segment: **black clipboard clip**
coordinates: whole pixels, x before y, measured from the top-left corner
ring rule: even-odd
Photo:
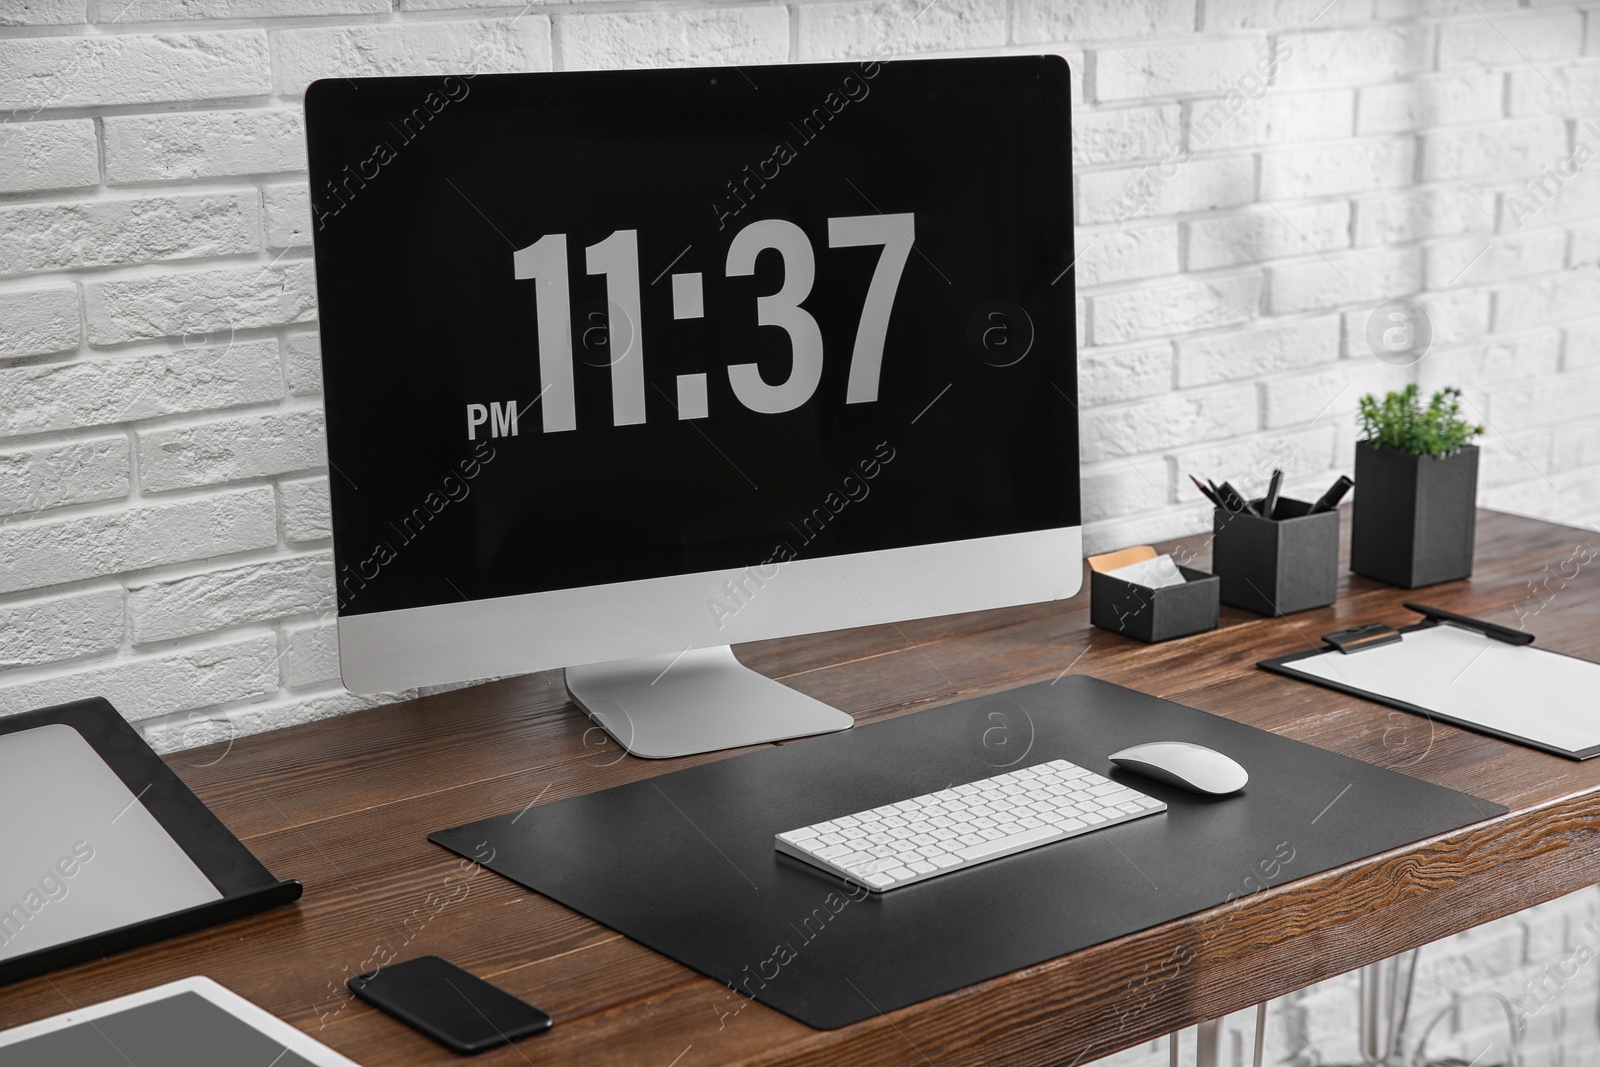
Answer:
[[[1347,654],[1383,645],[1400,642],[1402,638],[1401,633],[1384,623],[1371,623],[1324,635],[1323,640],[1341,652]]]
[[[1521,646],[1532,644],[1535,639],[1533,634],[1440,609],[1408,602],[1403,607],[1426,617],[1422,625],[1446,623],[1481,633],[1488,637],[1509,644]],[[1405,632],[1416,627],[1401,631],[1383,623],[1374,622],[1325,635],[1322,640],[1342,653],[1352,653],[1401,641]]]
[[[1523,646],[1531,644],[1536,640],[1534,634],[1440,609],[1414,603],[1406,602],[1402,606],[1425,617],[1428,622],[1445,622],[1482,633],[1486,636],[1509,644]]]

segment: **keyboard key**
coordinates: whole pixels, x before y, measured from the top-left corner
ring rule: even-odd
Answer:
[[[972,861],[987,858],[1008,850],[1047,841],[1060,836],[1060,831],[1052,827],[1039,828],[1019,834],[988,841],[981,845],[971,846],[956,854],[965,861]]]

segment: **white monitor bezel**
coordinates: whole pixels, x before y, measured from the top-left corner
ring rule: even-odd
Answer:
[[[1070,598],[1082,585],[1082,527],[1069,527],[846,555],[797,559],[769,566],[714,571],[340,617],[338,627],[342,678],[351,693],[373,694],[613,660]],[[749,591],[738,600],[729,593],[727,582]],[[713,598],[735,611],[714,611]]]

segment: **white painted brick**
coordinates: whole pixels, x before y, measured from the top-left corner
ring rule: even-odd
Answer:
[[[190,426],[141,431],[138,436],[140,489],[151,492],[306,470],[326,464],[322,413],[314,410],[280,412],[223,419]]]
[[[209,632],[240,624],[335,611],[334,576],[331,553],[316,553],[311,555],[281,558],[187,576],[129,585],[128,605],[132,641],[139,644]]]
[[[114,12],[118,23],[163,22],[196,19],[267,19],[294,16],[387,15],[392,11],[390,0],[104,0],[101,13]]]
[[[1170,391],[1172,384],[1173,353],[1171,343],[1112,348],[1092,348],[1080,351],[1078,362],[1078,399],[1084,407],[1157,395]]]
[[[1512,120],[1486,125],[1439,130],[1422,135],[1423,181],[1442,181],[1473,178],[1513,182],[1537,176],[1543,166],[1552,166],[1567,154],[1567,134],[1564,119],[1550,117]]]
[[[1496,120],[1502,117],[1504,75],[1494,72],[1473,72],[1367,87],[1361,89],[1357,127],[1361,134],[1385,134],[1405,132],[1435,126]]]
[[[1230,111],[1225,100],[1199,100],[1189,103],[1187,127],[1190,148],[1213,150],[1286,144],[1299,141],[1331,139],[1350,136],[1353,127],[1354,91],[1346,89],[1286,93],[1274,92],[1235,111]]]
[[[1093,296],[1090,301],[1095,344],[1113,343],[1243,322],[1255,317],[1259,305],[1262,280],[1258,272],[1171,281],[1162,285]]]
[[[292,688],[300,688],[341,679],[336,624],[330,620],[301,626],[285,627],[287,646],[283,662],[283,676],[285,684]],[[331,587],[333,578],[330,572],[329,583]]]
[[[1258,405],[1255,388],[1250,384],[1200,392],[1179,392],[1119,406],[1090,409],[1083,412],[1080,445],[1082,462],[1091,463],[1157,452],[1197,442],[1227,439],[1256,430]]]
[[[311,247],[311,219],[308,187],[304,182],[288,185],[269,185],[262,188],[263,226],[266,247],[274,250],[295,247]]]
[[[463,22],[417,22],[279,30],[272,33],[275,90],[286,96],[299,96],[310,82],[319,78],[405,75],[476,74],[550,70],[550,21],[546,16],[529,14],[513,19]]]
[[[1600,307],[1600,271],[1577,271],[1547,279],[1518,283],[1496,290],[1495,295],[1493,328],[1497,333],[1532,328],[1552,322],[1591,315]]]
[[[1571,232],[1571,243],[1567,263],[1568,269],[1576,269],[1600,267],[1600,223],[1575,229]]]
[[[1487,434],[1479,439],[1481,448],[1479,472],[1479,485],[1485,489],[1501,487],[1530,479],[1547,477],[1556,471],[1551,460],[1553,431],[1542,429],[1530,434],[1510,435]]]
[[[1600,163],[1595,163],[1583,171],[1577,179],[1558,186],[1543,170],[1536,174],[1531,173],[1518,184],[1506,187],[1501,191],[1498,229],[1502,232],[1512,232],[1530,227],[1570,225],[1600,218]],[[1544,185],[1539,185],[1534,179],[1543,179]]]
[[[231,176],[305,170],[306,164],[303,114],[297,108],[182,112],[153,115],[110,116],[103,119],[107,181],[114,183],[159,181]]]
[[[15,38],[0,40],[0,110],[30,114],[45,109],[187,101],[264,95],[270,91],[266,35],[257,29],[240,31]]]
[[[1600,465],[1600,421],[1590,418],[1556,427],[1552,435],[1552,449],[1548,469],[1551,473],[1560,473],[1578,468]],[[1522,477],[1531,476],[1525,472]]]
[[[0,193],[10,193],[92,186],[99,183],[98,149],[92,120],[80,119],[56,121],[8,122],[0,131]]]
[[[1164,459],[1138,461],[1124,460],[1096,468],[1085,469],[1080,474],[1080,479],[1083,521],[1089,522],[1157,509],[1169,502],[1168,469]]]
[[[60,506],[125,497],[129,491],[129,446],[126,436],[85,438],[63,443],[14,448],[0,451],[0,515],[29,514]]]
[[[1379,19],[1400,18],[1413,18],[1426,15],[1477,15],[1488,12],[1500,12],[1514,10],[1521,6],[1522,0],[1377,0],[1375,15]]]
[[[1208,39],[1203,49],[1188,40],[1150,45],[1128,45],[1096,52],[1095,94],[1099,101],[1128,100],[1195,93],[1226,92],[1242,76],[1253,70],[1257,59],[1263,52],[1259,42],[1242,39]]]
[[[110,588],[12,602],[0,606],[0,671],[110,652],[120,647],[124,624],[123,592],[121,588]]]
[[[1269,267],[1270,311],[1275,314],[1330,308],[1358,302],[1380,302],[1414,294],[1421,286],[1421,255],[1419,249],[1402,247],[1367,250],[1314,258],[1301,263]]]
[[[1178,273],[1178,227],[1170,224],[1158,226],[1126,227],[1094,234],[1080,233],[1074,275],[1079,286],[1085,286]]]
[[[1510,66],[1579,54],[1584,17],[1575,11],[1528,15],[1472,18],[1441,25],[1439,29],[1438,63],[1441,70],[1470,66]]]
[[[1417,383],[1427,396],[1449,384],[1465,388],[1498,384],[1521,379],[1556,375],[1561,367],[1561,335],[1558,329],[1545,329],[1521,334],[1491,338],[1487,342],[1460,347],[1434,347],[1417,365]]]
[[[72,284],[0,292],[0,359],[6,359],[74,350],[81,339],[78,291]]]
[[[1600,366],[1600,324],[1588,324],[1569,327],[1566,332],[1566,340],[1562,365],[1564,370]]]
[[[319,335],[312,333],[291,335],[285,342],[287,377],[290,394],[298,396],[320,395],[322,389],[321,363]]]
[[[1265,322],[1249,329],[1180,340],[1177,346],[1177,380],[1180,388],[1257,377],[1293,368],[1336,361],[1339,356],[1340,320],[1336,314],[1288,322]]]
[[[0,7],[0,27],[7,26],[62,25],[87,21],[87,0],[14,0]]]
[[[1498,282],[1553,272],[1563,269],[1568,236],[1560,230],[1545,229],[1496,237],[1478,236],[1443,242],[1431,246],[1427,251],[1425,276],[1427,286],[1433,289]]]
[[[1305,198],[1400,187],[1410,183],[1414,172],[1415,144],[1409,137],[1346,141],[1335,145],[1271,151],[1262,154],[1261,196],[1269,200]]]
[[[1411,298],[1428,318],[1432,332],[1430,349],[1465,343],[1481,341],[1489,329],[1490,295],[1483,291],[1461,290],[1448,292],[1423,294]],[[1375,305],[1360,307],[1343,313],[1344,327],[1344,358],[1369,359],[1373,354],[1365,337],[1369,319],[1377,312]]]
[[[1192,31],[1195,25],[1195,0],[1085,0],[1065,5],[1055,0],[1018,0],[1015,18],[1015,38],[1026,43],[1065,40],[1085,40],[1100,43],[1105,39],[1144,38]]]
[[[0,405],[0,436],[95,426],[188,411],[205,410],[278,399],[283,388],[276,341],[270,339],[236,344],[226,349],[200,349],[135,356],[121,356],[0,369],[0,393],[7,401]]]
[[[107,198],[78,202],[22,205],[0,209],[0,230],[9,236],[0,246],[0,275],[253,252],[259,249],[258,197],[252,192],[205,192],[149,197]]]
[[[1497,431],[1511,433],[1593,415],[1593,399],[1600,390],[1600,370],[1589,369],[1559,375],[1543,380],[1497,388],[1488,399],[1488,416]]]
[[[1372,359],[1331,370],[1302,374],[1261,382],[1264,425],[1269,429],[1311,423],[1336,423],[1356,410],[1358,398],[1367,393],[1381,394],[1404,387],[1410,376],[1409,368],[1398,367]]]
[[[270,694],[277,691],[277,637],[271,634],[197,649],[188,649],[86,669],[71,675],[0,684],[0,716],[77,699],[88,693],[106,697],[126,719],[136,722],[157,715]]]
[[[1560,115],[1586,120],[1596,117],[1600,102],[1600,63],[1588,60],[1569,65],[1541,64],[1538,69],[1513,69],[1510,73],[1510,111],[1514,117]],[[1592,149],[1596,147],[1594,131],[1580,128],[1577,139],[1588,141]]]
[[[1430,237],[1446,237],[1469,232],[1485,232],[1494,228],[1496,204],[1494,194],[1470,188],[1457,187],[1426,190],[1408,190],[1362,198],[1355,201],[1355,243],[1358,247],[1404,243]]]
[[[331,523],[328,484],[328,476],[317,476],[303,479],[285,480],[279,483],[283,525],[286,538],[292,545],[331,538]]]
[[[1198,270],[1305,254],[1311,252],[1345,249],[1349,243],[1349,205],[1345,200],[1279,208],[1272,206],[1253,207],[1243,214],[1200,219],[1185,223],[1188,270]]]
[[[1326,27],[1356,21],[1366,21],[1370,14],[1370,0],[1284,0],[1206,0],[1203,17],[1205,29],[1297,28],[1315,21],[1318,26]]]
[[[267,547],[276,542],[276,521],[272,488],[263,486],[165,504],[142,505],[128,509],[0,525],[0,592],[44,588],[56,584],[153,566]]]
[[[691,62],[773,62],[788,59],[788,17],[783,8],[755,7],[714,17],[707,12],[652,14],[648,16],[599,15],[562,20],[560,30],[564,63],[571,67],[669,65]],[[915,0],[857,0],[853,2],[804,4],[797,8],[797,49],[801,60],[874,57],[997,46],[1006,43],[1006,0],[955,0],[931,5]],[[580,43],[579,59],[574,59],[568,42]]]
[[[1073,157],[1075,165],[1131,162],[1164,158],[1179,142],[1180,107],[1176,104],[1153,106],[1105,108],[1075,113],[1071,116]]]
[[[1311,427],[1269,433],[1242,440],[1186,448],[1169,453],[1176,468],[1177,499],[1181,503],[1193,503],[1204,499],[1187,475],[1217,478],[1219,471],[1239,489],[1252,495],[1265,489],[1274,467],[1283,469],[1288,480],[1324,474],[1336,465],[1332,456],[1337,432],[1329,419],[1324,418]]]
[[[88,283],[84,286],[90,344],[106,345],[148,338],[182,337],[201,330],[226,336],[237,330],[286,325],[314,320],[316,312],[313,265],[310,260],[285,260],[274,264],[219,268],[171,274],[152,273],[133,278]]]
[[[1154,166],[1085,173],[1078,175],[1077,222],[1084,224],[1230,207],[1252,202],[1256,195],[1253,183],[1254,160],[1248,155],[1196,158],[1178,166],[1171,178],[1162,180]]]
[[[1278,39],[1294,49],[1294,55],[1280,66],[1276,84],[1286,87],[1320,84],[1346,85],[1389,81],[1400,75],[1425,72],[1431,69],[1431,27],[1412,22],[1357,29],[1284,33]]]
[[[723,64],[731,65],[782,62],[789,55],[789,19],[783,7],[767,6],[707,11],[668,10],[564,16],[558,21],[564,69],[600,69]],[[802,27],[802,40],[808,37],[817,57],[852,54],[847,40],[853,32],[871,40],[858,52],[866,55],[883,34],[877,20],[899,10],[898,4],[873,5],[827,5],[811,11],[809,32]],[[936,47],[937,29],[919,26],[927,47]],[[934,21],[949,30],[949,14]],[[834,53],[825,51],[830,47],[845,49]]]
[[[411,692],[359,696],[340,690],[285,697],[232,709],[225,713],[191,719],[187,716],[174,716],[166,721],[153,723],[141,730],[150,746],[159,753],[236,740],[268,731],[322,720],[411,698]]]

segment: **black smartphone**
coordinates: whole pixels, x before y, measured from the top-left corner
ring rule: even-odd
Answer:
[[[347,986],[355,995],[459,1054],[477,1053],[551,1028],[553,1017],[439,957],[423,956],[348,979]]]

